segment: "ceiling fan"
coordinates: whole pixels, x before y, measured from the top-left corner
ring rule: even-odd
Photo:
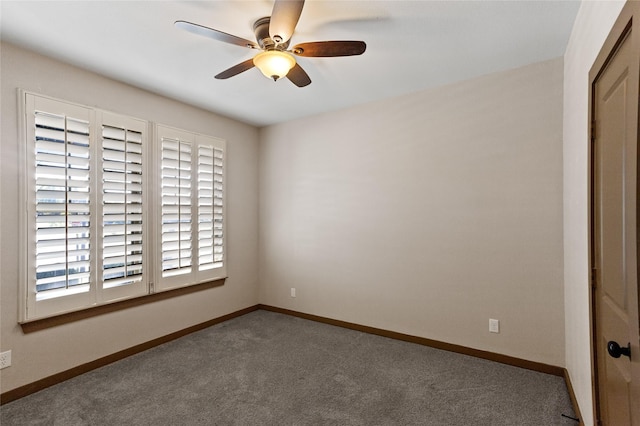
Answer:
[[[175,22],[175,26],[186,31],[220,41],[252,49],[262,50],[255,57],[240,63],[216,75],[215,79],[227,79],[250,69],[256,66],[267,77],[275,81],[285,76],[298,87],[304,87],[311,83],[309,76],[296,61],[294,55],[305,57],[332,57],[360,55],[366,51],[366,44],[362,41],[328,41],[310,42],[298,44],[289,49],[290,39],[294,32],[304,5],[304,0],[275,0],[272,16],[258,19],[254,24],[253,28],[257,43],[211,28],[181,20]]]

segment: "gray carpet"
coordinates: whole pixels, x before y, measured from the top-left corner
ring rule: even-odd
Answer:
[[[562,378],[422,346],[327,325],[266,311],[256,311],[120,361],[2,406],[0,417],[2,426],[19,425],[380,425],[578,425],[561,414],[574,416],[566,387]]]

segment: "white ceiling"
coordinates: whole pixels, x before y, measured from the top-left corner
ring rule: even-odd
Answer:
[[[309,74],[313,84],[300,89],[285,79],[275,82],[268,80],[255,68],[227,80],[215,80],[214,75],[251,57],[256,51],[216,41],[176,29],[173,24],[176,20],[190,21],[254,41],[252,25],[257,18],[271,15],[273,0],[177,1],[2,1],[0,5],[0,36],[7,41],[127,83],[255,125],[262,126],[451,83],[489,73],[513,68],[563,55],[580,2],[548,0],[530,1],[391,1],[307,0],[291,44],[325,40],[364,40],[368,50],[361,56],[333,58],[298,58],[298,62]]]

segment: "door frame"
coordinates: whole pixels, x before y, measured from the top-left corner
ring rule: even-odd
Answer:
[[[595,83],[608,64],[627,35],[633,29],[630,40],[638,51],[640,47],[640,8],[640,1],[628,0],[627,1],[606,39],[589,73],[589,98],[588,129],[589,183],[589,238],[588,242],[589,246],[589,306],[591,342],[592,402],[594,419],[597,425],[601,425],[600,416],[601,412],[599,392],[596,323],[597,317],[595,291],[595,256],[594,237],[595,233],[594,214],[595,205],[594,201],[595,177],[594,169],[595,163],[594,147],[595,137],[594,111],[595,107]],[[637,215],[640,215],[640,158],[639,159],[636,182],[637,204]],[[638,144],[638,156],[640,156],[640,107],[638,107],[639,115],[636,119],[639,126],[637,134]],[[640,288],[640,258],[638,264],[638,277],[637,284]],[[640,250],[640,237],[635,243]],[[636,220],[640,226],[637,216]],[[638,71],[638,64],[635,71]]]

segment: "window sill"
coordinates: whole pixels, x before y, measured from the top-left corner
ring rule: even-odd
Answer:
[[[89,318],[134,307],[200,291],[224,285],[226,279],[222,278],[217,280],[161,292],[146,295],[116,302],[58,315],[26,322],[20,324],[22,331],[26,334]]]

